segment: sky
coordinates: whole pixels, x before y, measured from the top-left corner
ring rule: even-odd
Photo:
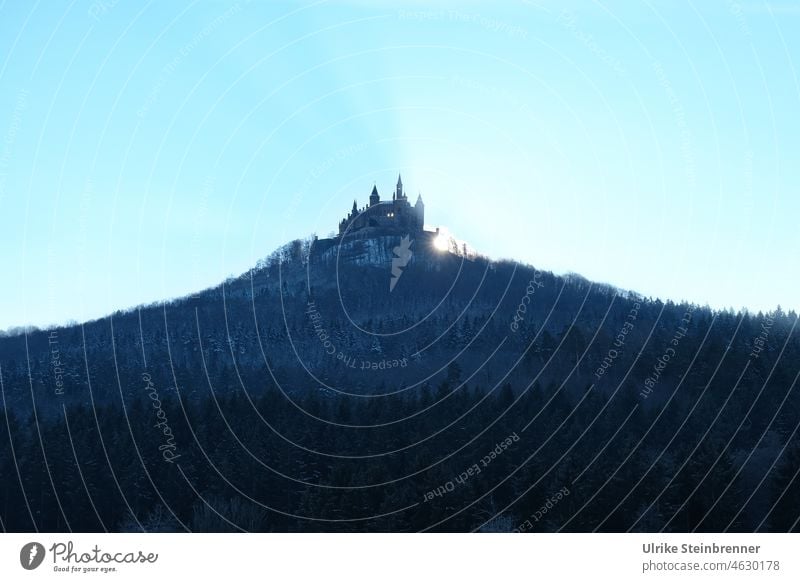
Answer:
[[[189,294],[240,274],[289,240],[332,233],[356,197],[364,205],[374,182],[387,198],[400,171],[410,197],[424,196],[427,225],[444,227],[490,258],[513,258],[556,273],[572,272],[648,296],[751,311],[800,308],[796,262],[800,243],[800,84],[798,80],[800,5],[788,2],[604,2],[391,0],[350,1],[131,2],[127,0],[76,0],[72,2],[6,2],[0,3],[0,329],[88,320],[122,309]]]

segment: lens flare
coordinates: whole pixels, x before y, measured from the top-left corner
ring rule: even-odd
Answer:
[[[437,229],[437,235],[433,241],[433,245],[436,250],[440,252],[448,251],[450,247],[450,237],[448,233],[443,229]]]

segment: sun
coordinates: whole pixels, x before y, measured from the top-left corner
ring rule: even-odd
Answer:
[[[436,250],[442,252],[449,250],[449,237],[441,233],[434,239],[433,244]]]

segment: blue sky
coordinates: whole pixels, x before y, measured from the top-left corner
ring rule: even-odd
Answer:
[[[0,240],[4,279],[0,291],[0,327],[93,319],[115,310],[190,293],[242,272],[287,240],[333,231],[355,196],[363,204],[374,182],[388,196],[400,170],[408,190],[425,198],[428,225],[445,227],[491,257],[518,259],[559,273],[572,272],[652,296],[750,310],[800,307],[795,263],[799,247],[800,163],[799,5],[786,2],[501,2],[390,1],[189,3],[77,0],[70,3],[4,2],[0,7]]]

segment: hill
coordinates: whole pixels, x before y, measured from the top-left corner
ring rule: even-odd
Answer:
[[[800,354],[795,313],[734,313],[647,298],[574,276],[562,277],[511,261],[492,261],[436,233],[421,231],[409,237],[376,233],[290,243],[241,276],[188,298],[123,312],[85,324],[0,338],[3,404],[8,430],[0,433],[0,516],[6,530],[124,530],[403,531],[407,530],[654,531],[797,529],[795,505],[800,401],[795,390]]]

